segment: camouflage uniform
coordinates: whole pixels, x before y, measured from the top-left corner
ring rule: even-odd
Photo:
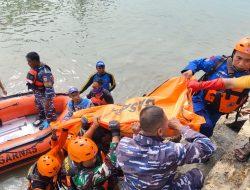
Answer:
[[[35,162],[30,168],[28,172],[27,179],[28,179],[30,184],[29,185],[28,190],[31,190],[36,188],[41,189],[48,189],[46,188],[51,187],[52,190],[55,185],[53,181],[53,177],[50,177],[42,176],[39,172],[37,168],[37,164]]]
[[[69,159],[69,157],[66,158],[63,165],[63,172],[71,176],[71,181],[73,182],[73,186],[77,189],[97,190],[101,190],[105,188],[102,186],[104,182],[108,180],[108,179],[115,170],[116,164],[116,157],[115,150],[117,146],[117,143],[110,143],[110,151],[103,161],[102,162],[100,156],[96,157],[98,158],[96,163],[94,167],[92,168],[85,168],[82,166],[77,165]]]
[[[193,169],[182,176],[176,179],[175,178],[177,167],[185,164],[200,163],[207,160],[212,155],[215,150],[215,145],[213,145],[209,138],[186,127],[182,127],[181,130],[182,136],[189,142],[185,144],[171,142],[163,143],[161,139],[156,137],[149,137],[139,134],[133,137],[133,139],[126,137],[122,138],[117,148],[117,160],[118,164],[124,172],[125,180],[123,184],[123,189],[148,189],[152,190],[167,189],[199,189],[203,186],[204,176],[198,169]]]
[[[39,112],[39,118],[43,120],[43,119],[47,119],[48,122],[55,121],[56,119],[56,113],[54,105],[53,100],[55,96],[55,92],[53,87],[54,81],[53,76],[51,72],[48,68],[48,67],[43,65],[38,68],[38,72],[37,77],[39,81],[43,81],[44,85],[44,87],[42,88],[38,88],[34,87],[33,90],[35,96],[35,100],[36,106]]]

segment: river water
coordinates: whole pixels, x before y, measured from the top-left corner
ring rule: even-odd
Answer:
[[[95,62],[99,60],[105,61],[107,69],[115,75],[117,86],[113,93],[116,102],[121,102],[127,98],[142,94],[152,89],[163,81],[172,76],[178,75],[180,70],[184,67],[189,60],[199,57],[203,57],[220,54],[230,54],[234,43],[240,38],[250,34],[250,16],[249,11],[250,1],[244,0],[211,0],[207,1],[193,0],[0,0],[0,61],[1,79],[10,94],[26,91],[25,78],[28,68],[25,58],[26,53],[30,51],[37,51],[40,55],[42,61],[50,65],[55,76],[55,87],[58,92],[65,92],[69,86],[80,86],[95,69]],[[18,170],[0,175],[0,190],[25,189],[26,185],[25,175],[27,171],[27,166]]]

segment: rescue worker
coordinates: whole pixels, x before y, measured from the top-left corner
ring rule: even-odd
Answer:
[[[182,72],[183,76],[189,79],[198,71],[202,70],[206,73],[202,78],[203,82],[204,81],[212,80],[218,78],[228,78],[239,77],[244,76],[249,74],[250,70],[250,37],[245,37],[238,42],[235,46],[232,55],[227,57],[223,56],[214,56],[208,59],[204,58],[192,61],[188,65]],[[247,100],[249,89],[231,89],[229,90],[220,91],[212,90],[204,90],[200,91],[193,96],[193,101],[194,109],[195,113],[204,117],[207,122],[201,126],[200,132],[208,137],[212,136],[214,127],[219,118],[224,114],[230,113],[239,109]]]
[[[61,180],[61,170],[60,170],[63,162],[65,158],[65,153],[63,149],[65,145],[68,140],[68,134],[71,128],[81,123],[81,121],[74,121],[74,123],[68,122],[66,121],[59,124],[54,122],[52,127],[56,127],[60,126],[62,128],[55,130],[55,128],[52,132],[51,143],[51,150],[47,153],[39,158],[37,162],[31,166],[29,170],[28,175],[27,177],[30,183],[29,184],[29,190],[43,190],[58,189],[58,186],[62,187]],[[93,128],[94,127],[90,128],[86,131],[86,135],[87,135],[91,136],[94,132]],[[56,133],[57,130],[59,134],[60,135],[59,140]],[[74,138],[76,137],[72,137],[72,139]]]
[[[113,98],[110,92],[104,88],[103,87],[102,85],[103,83],[102,79],[98,79],[93,82],[92,87],[93,88],[87,96],[88,99],[91,99],[92,103],[96,106],[104,105],[109,104],[113,104],[114,102]]]
[[[68,94],[71,99],[71,101],[70,99],[67,106],[68,108],[68,113],[65,115],[64,120],[66,120],[70,119],[75,111],[79,111],[79,110],[88,108],[92,106],[92,103],[90,99],[86,98],[81,98],[79,92],[77,88],[73,87],[72,87],[68,90]]]
[[[3,95],[5,95],[6,97],[7,93],[7,92],[4,87],[0,79],[0,87],[2,91]],[[1,98],[1,94],[0,96]]]
[[[191,80],[188,84],[188,87],[192,89],[193,92],[195,92],[206,89],[207,90],[223,90],[233,88],[235,88],[250,89],[250,75],[249,75],[241,77],[229,79],[225,78],[220,78],[209,81],[207,81],[199,82],[195,80]],[[235,156],[238,161],[244,162],[248,160],[250,156],[250,137],[248,141],[243,147],[235,149]],[[248,115],[250,112],[249,110],[245,110],[245,111]]]
[[[28,190],[45,190],[56,189],[57,185],[58,173],[60,171],[62,163],[64,159],[64,154],[62,150],[62,148],[66,141],[68,133],[68,129],[62,129],[62,131],[59,140],[58,139],[55,133],[53,133],[51,140],[51,144],[52,148],[49,152],[39,158],[37,162],[30,167],[27,178],[30,181]]]
[[[48,127],[50,122],[56,120],[57,118],[53,100],[55,96],[55,92],[53,87],[54,81],[54,79],[51,70],[49,66],[40,62],[40,58],[37,52],[29,52],[26,56],[27,62],[31,69],[30,70],[27,75],[27,83],[28,89],[30,89],[34,92],[35,98],[35,103],[38,111],[39,117],[33,124],[35,126],[40,126],[39,129],[43,129]]]
[[[110,151],[105,157],[102,152],[98,151],[98,148],[95,142],[90,139],[88,135],[84,134],[84,136],[80,136],[70,141],[68,147],[68,154],[69,156],[65,159],[64,163],[64,167],[67,177],[68,187],[75,189],[103,189],[106,184],[105,183],[108,179],[113,173],[116,169],[116,159],[115,150],[120,138],[120,132],[119,123],[116,121],[112,121],[108,124],[112,134],[112,141],[110,144]],[[97,129],[99,125],[97,120],[96,122],[92,125]]]
[[[140,122],[140,132],[132,138],[124,137],[120,140],[116,151],[118,164],[121,168],[124,174],[124,182],[121,189],[131,190],[138,189],[142,190],[143,189],[157,190],[162,189],[172,189],[174,190],[179,189],[186,190],[193,189],[197,190],[202,188],[204,180],[204,177],[201,171],[195,168],[177,178],[175,176],[178,166],[186,164],[199,163],[207,161],[210,156],[215,152],[215,145],[206,136],[192,130],[188,127],[183,125],[176,119],[168,120],[162,108],[155,106],[148,106],[141,110],[139,118]],[[170,128],[179,131],[188,142],[187,144],[175,143],[170,141],[166,143],[163,142],[164,138],[167,137],[167,129]]]
[[[115,80],[113,75],[105,71],[105,65],[103,61],[98,61],[96,64],[96,68],[97,72],[90,76],[88,80],[85,84],[80,91],[80,93],[82,93],[86,90],[91,86],[93,82],[99,79],[102,79],[103,82],[102,87],[110,92],[116,87],[116,85]]]

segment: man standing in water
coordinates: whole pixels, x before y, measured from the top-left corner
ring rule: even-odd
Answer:
[[[212,80],[219,78],[231,78],[236,77],[236,78],[250,74],[250,37],[245,37],[236,44],[231,56],[214,56],[210,58],[206,59],[206,58],[199,59],[189,62],[188,66],[182,71],[183,76],[189,79],[198,71],[202,70],[206,73],[202,79],[204,81]],[[193,95],[193,101],[194,109],[195,113],[204,117],[207,122],[201,126],[200,132],[208,137],[212,136],[215,125],[219,118],[224,114],[230,113],[239,109],[247,100],[249,89],[230,89],[226,90],[202,90],[197,93]]]
[[[96,68],[97,72],[89,77],[88,81],[85,84],[80,91],[80,93],[82,93],[90,87],[94,81],[96,81],[100,79],[103,81],[102,87],[110,92],[116,87],[116,85],[115,80],[113,75],[105,71],[105,65],[103,61],[98,61],[96,64]]]
[[[39,118],[33,123],[36,127],[37,126],[41,125],[39,129],[43,129],[48,127],[50,122],[56,120],[56,114],[54,105],[53,100],[55,96],[55,92],[53,87],[54,81],[53,75],[52,75],[50,67],[40,62],[40,58],[37,52],[29,52],[26,56],[27,61],[29,66],[31,68],[27,75],[27,83],[28,89],[30,89],[34,92],[35,98],[35,103],[39,113]]]
[[[0,87],[2,91],[5,96],[7,95],[7,92],[4,87],[0,79]],[[1,98],[1,94],[0,96]]]

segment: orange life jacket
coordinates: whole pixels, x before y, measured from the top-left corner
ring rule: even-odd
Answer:
[[[27,75],[26,79],[27,83],[34,85],[34,87],[38,88],[39,89],[44,88],[44,84],[43,81],[39,81],[38,76],[39,69],[30,69]],[[50,70],[51,70],[49,66],[45,65],[42,66],[44,66]]]
[[[247,89],[229,89],[225,90],[217,90],[219,91],[213,90],[209,90],[205,91],[205,95],[204,98],[207,104],[208,105],[212,107],[213,109],[217,110],[221,113],[223,114],[227,114],[237,110],[246,102],[248,98],[248,94],[249,90]],[[224,61],[227,61],[227,65],[228,73],[230,77],[234,77],[234,71],[232,63],[232,58],[230,57],[226,57],[220,61],[216,63],[216,67],[213,69],[213,73]],[[213,74],[211,73],[210,73],[208,74]]]
[[[28,73],[26,78],[28,83],[35,85],[37,87],[43,87],[44,85],[42,81],[40,81],[37,79],[38,71],[34,69],[30,69],[30,71]]]
[[[107,103],[104,99],[103,97],[102,99],[102,94],[100,95],[95,95],[95,96],[91,98],[92,103],[97,106],[104,105],[108,104]]]

